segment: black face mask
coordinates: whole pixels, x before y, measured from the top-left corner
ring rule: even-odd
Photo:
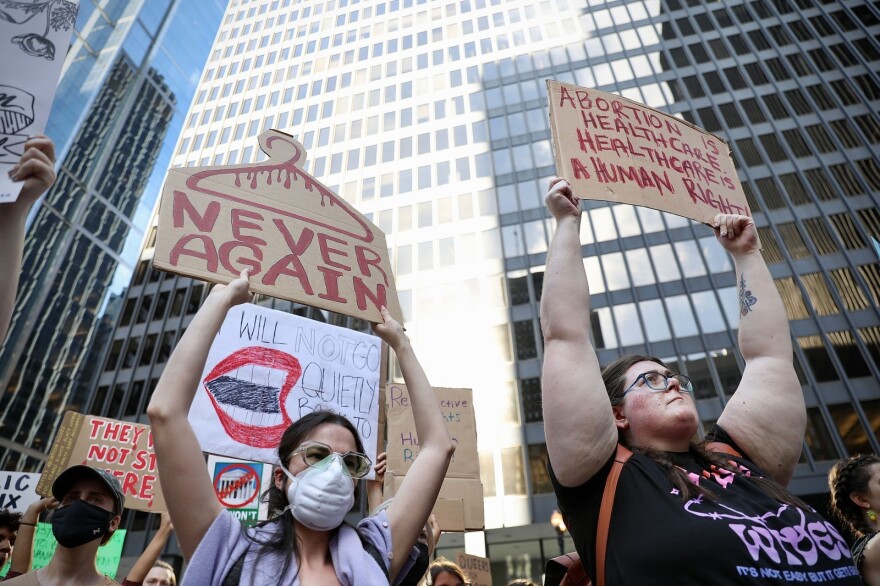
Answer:
[[[430,563],[429,553],[427,544],[416,542],[415,547],[419,550],[419,554],[414,564],[406,575],[398,582],[398,586],[416,586],[428,570]]]
[[[113,513],[102,508],[79,499],[54,511],[51,521],[53,534],[60,545],[67,548],[74,548],[104,537],[108,532]]]

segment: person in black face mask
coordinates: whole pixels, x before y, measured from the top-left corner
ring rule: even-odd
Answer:
[[[38,570],[7,580],[4,585],[32,585],[66,584],[111,586],[119,583],[97,572],[96,559],[99,547],[109,541],[120,522],[125,498],[119,481],[109,472],[82,465],[75,465],[62,472],[52,484],[52,494],[61,504],[51,517],[52,530],[58,545],[52,558],[46,566]]]

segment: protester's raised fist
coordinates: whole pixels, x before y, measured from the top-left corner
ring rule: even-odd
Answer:
[[[712,222],[716,237],[725,249],[732,254],[743,254],[757,250],[758,243],[757,230],[751,217],[747,216],[731,214],[717,214]]]
[[[251,301],[253,297],[249,290],[249,278],[250,268],[244,268],[241,272],[239,277],[231,282],[227,285],[222,284],[218,284],[214,286],[211,292],[212,296],[220,296],[228,303],[230,307]]]
[[[409,342],[402,325],[397,322],[391,315],[387,308],[383,306],[379,309],[384,322],[373,324],[373,331],[396,352],[405,344]]]
[[[549,189],[545,199],[546,206],[554,217],[559,220],[567,216],[580,217],[580,199],[574,195],[568,182],[564,179],[557,177],[550,179]]]
[[[33,135],[25,144],[25,150],[19,161],[7,174],[14,182],[25,181],[17,200],[13,205],[28,208],[44,193],[52,186],[56,178],[55,169],[55,150],[53,141],[44,135]]]

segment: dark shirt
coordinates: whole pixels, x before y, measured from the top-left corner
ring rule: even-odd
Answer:
[[[609,586],[627,585],[703,585],[824,583],[859,586],[861,582],[846,543],[834,526],[814,512],[778,502],[745,478],[735,476],[731,471],[736,469],[743,474],[761,474],[749,459],[728,457],[730,470],[705,471],[689,453],[670,453],[673,462],[688,472],[690,478],[717,495],[715,502],[701,497],[684,502],[660,465],[643,454],[634,454],[623,467],[617,488],[609,533],[605,583]],[[590,480],[578,487],[562,487],[551,471],[551,478],[559,504],[578,552],[594,582],[596,530],[603,489],[613,461],[613,456]],[[716,428],[711,439],[735,446],[723,429]]]

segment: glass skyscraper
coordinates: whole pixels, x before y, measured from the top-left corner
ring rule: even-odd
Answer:
[[[870,239],[880,237],[880,119],[880,6],[862,1],[783,0],[742,2],[520,0],[232,1],[227,9],[171,160],[173,165],[237,164],[263,160],[255,139],[263,129],[277,128],[293,134],[307,147],[309,171],[365,213],[386,232],[407,327],[433,385],[474,388],[487,529],[483,542],[499,584],[519,575],[540,578],[544,560],[560,551],[548,519],[556,504],[547,475],[540,393],[541,339],[538,314],[546,252],[553,225],[542,204],[548,178],[554,175],[544,81],[551,78],[624,95],[702,126],[729,142],[758,226],[766,257],[790,317],[797,365],[809,411],[809,428],[792,490],[820,507],[829,463],[850,453],[880,451],[880,264]],[[592,288],[593,336],[602,364],[633,350],[659,356],[693,379],[704,424],[715,421],[740,379],[743,362],[735,347],[738,307],[731,262],[706,226],[653,210],[588,201],[582,236],[585,266]],[[152,232],[121,305],[89,410],[112,417],[142,418],[146,402],[174,345],[203,298],[206,285],[151,269]],[[362,322],[275,300],[276,307],[364,330]],[[461,545],[461,536],[445,535],[440,549]]]
[[[35,469],[44,458],[66,408],[84,410],[98,373],[119,308],[119,299],[130,280],[171,153],[165,142],[178,133],[225,6],[218,1],[187,3],[174,1],[82,0],[73,37],[46,132],[54,139],[60,163],[57,182],[31,213],[27,230],[21,282],[9,335],[0,351],[0,378],[2,422],[0,429],[0,464],[6,469]]]

